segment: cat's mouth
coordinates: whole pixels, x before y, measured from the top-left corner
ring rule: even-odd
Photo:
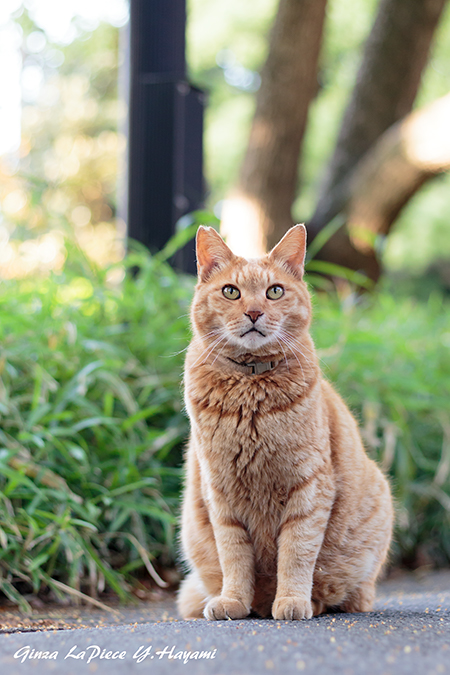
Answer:
[[[239,336],[241,337],[241,338],[250,333],[255,332],[260,334],[261,336],[266,337],[266,335],[259,330],[254,327],[253,327]]]

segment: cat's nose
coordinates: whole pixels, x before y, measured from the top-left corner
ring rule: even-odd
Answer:
[[[245,315],[249,317],[253,324],[256,323],[257,319],[264,314],[262,312],[258,310],[249,310]]]

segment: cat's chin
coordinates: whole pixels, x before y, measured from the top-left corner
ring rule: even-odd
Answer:
[[[264,337],[259,339],[248,339],[242,340],[240,346],[244,349],[252,352],[258,349],[264,348],[268,341]]]
[[[234,341],[235,346],[245,351],[252,353],[262,350],[266,349],[272,342],[270,338],[266,336],[264,336],[257,332],[252,332],[244,335]]]
[[[248,340],[241,338],[235,339],[228,347],[227,354],[230,358],[235,359],[249,361],[256,359],[264,359],[269,356],[272,357],[278,353],[277,344],[269,337],[263,337],[261,336],[259,340],[255,339]]]

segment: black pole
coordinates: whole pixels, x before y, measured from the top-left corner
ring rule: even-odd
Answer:
[[[130,67],[128,189],[128,236],[143,243],[153,252],[160,250],[176,231],[176,224],[182,216],[202,206],[204,192],[202,139],[204,94],[188,83],[186,76],[185,53],[185,33],[186,13],[185,0],[130,0]],[[176,267],[195,274],[194,244],[189,244],[177,253],[173,261]]]

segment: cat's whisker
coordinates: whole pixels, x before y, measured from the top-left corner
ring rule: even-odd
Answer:
[[[303,375],[305,380],[305,378],[303,366],[300,359],[298,358],[297,354],[298,354],[304,358],[306,363],[308,363],[308,360],[302,352],[296,348],[296,347],[286,340],[285,339],[285,343],[291,352],[295,357],[302,370]]]
[[[286,337],[281,334],[280,335],[279,337],[283,344],[287,346],[293,354],[299,364],[300,365],[301,365],[299,360],[295,353],[296,350],[292,349],[292,345],[290,343],[286,338]]]
[[[222,335],[223,330],[219,328],[215,328],[208,332],[209,333],[204,334],[201,336],[203,340],[213,335]]]
[[[298,343],[296,339],[288,333],[282,329],[280,329],[279,333],[284,339],[292,345],[297,345]]]
[[[197,364],[204,355],[206,350],[207,352],[206,358],[201,361],[201,364],[205,362],[209,355],[214,349],[222,340],[223,339],[222,332],[220,332],[219,336],[214,342],[213,340],[212,346],[210,346],[203,350],[202,352],[193,364],[193,366],[197,365]],[[219,331],[213,331],[217,333]]]
[[[205,352],[209,350],[209,346],[205,348],[194,362],[192,365],[196,366],[205,353]],[[218,342],[220,338],[217,338],[213,343],[213,348],[214,350],[214,345]]]
[[[281,339],[286,346],[292,354],[296,360],[299,366],[302,367],[302,365],[295,351],[291,346],[285,339],[281,338]]]
[[[310,354],[314,356],[316,356],[316,352],[312,350],[305,345],[301,343],[302,349],[304,349]],[[299,344],[295,337],[289,333],[287,334],[297,345]]]
[[[189,346],[188,344],[188,346],[181,350],[177,352],[172,353],[168,355],[161,355],[161,358],[173,358],[180,355],[188,350]]]
[[[290,342],[291,346],[304,358],[306,362],[309,362],[308,358],[298,346],[298,345],[299,344]]]
[[[282,343],[279,338],[275,336],[275,338],[281,349],[284,355],[284,357],[287,369],[289,372],[289,367],[286,353],[282,344]]]
[[[230,342],[230,338],[228,338],[227,341],[220,351],[218,353],[212,362],[211,366],[212,365],[213,365],[217,359],[219,357]]]
[[[280,335],[280,338],[287,347],[292,353],[301,369],[303,378],[306,383],[306,380],[304,370],[302,365],[295,352],[297,350],[294,350],[288,341],[284,337]]]
[[[210,355],[214,350],[216,346],[217,346],[221,343],[224,338],[222,337],[220,338],[219,338],[212,344],[210,348],[204,351],[202,355],[204,357],[200,363],[200,365],[204,364]],[[206,351],[206,356],[205,354]]]
[[[314,356],[324,365],[328,368],[329,368],[328,364],[321,358],[318,356],[317,351],[313,350],[306,346],[306,345],[302,344],[302,348],[303,348],[308,352]],[[288,336],[295,340],[296,340],[295,336],[291,333],[285,329],[282,329],[285,333]]]
[[[297,340],[289,333],[281,329],[280,333],[285,337],[286,343],[289,343],[297,352],[303,356],[306,362],[310,362],[307,356],[303,353],[299,346],[299,344]],[[303,345],[301,346],[306,349],[309,351],[308,348]]]
[[[214,352],[215,348],[219,346],[221,342],[227,338],[227,337],[228,336],[224,335],[222,337],[214,342],[213,345],[206,355],[204,359],[202,360],[200,365],[204,364],[211,354]]]

